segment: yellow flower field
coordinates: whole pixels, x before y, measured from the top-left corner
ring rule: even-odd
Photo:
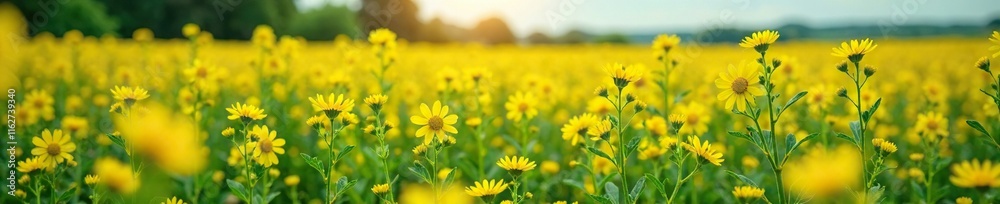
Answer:
[[[389,29],[374,30],[365,40],[339,37],[333,42],[309,41],[289,36],[276,36],[269,26],[257,26],[250,41],[217,41],[193,24],[180,28],[187,39],[155,39],[151,30],[136,30],[136,38],[92,37],[73,30],[60,39],[45,33],[29,39],[0,42],[0,84],[7,90],[9,159],[11,195],[0,198],[4,203],[596,203],[991,203],[1000,200],[1000,102],[997,77],[988,62],[999,54],[1000,33],[984,33],[982,38],[846,39],[839,41],[780,41],[780,33],[769,30],[751,34],[739,44],[699,44],[667,33],[644,45],[546,45],[538,46],[410,43],[400,39]],[[24,32],[13,27],[0,29],[5,33]]]

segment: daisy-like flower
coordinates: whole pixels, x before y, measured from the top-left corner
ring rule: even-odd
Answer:
[[[200,86],[209,81],[215,79],[215,74],[218,73],[216,67],[214,66],[207,65],[200,60],[196,59],[191,67],[184,70],[183,73],[188,80],[195,83],[195,84]]]
[[[992,51],[994,50],[997,52],[992,55],[993,58],[1000,56],[1000,32],[996,31],[993,31],[991,37],[988,39],[995,44],[988,49]]]
[[[335,118],[344,112],[349,112],[353,109],[354,105],[354,99],[345,99],[343,94],[331,94],[325,99],[322,94],[317,94],[316,98],[310,97],[309,99],[313,107],[316,112],[324,112],[328,118]]]
[[[769,45],[775,43],[780,36],[777,31],[766,30],[753,33],[749,36],[747,36],[738,44],[742,47],[747,48],[752,48],[759,53],[764,53],[768,49]]]
[[[368,41],[372,44],[378,46],[383,46],[383,45],[387,46],[394,45],[396,40],[397,36],[394,32],[386,28],[381,28],[371,31],[368,37]]]
[[[434,139],[442,140],[447,139],[447,133],[457,134],[458,130],[453,125],[457,123],[458,117],[454,114],[449,114],[449,106],[442,106],[441,101],[435,101],[433,105],[433,109],[429,108],[426,103],[422,103],[420,107],[421,115],[415,115],[410,118],[411,122],[422,127],[416,131],[416,137],[424,137],[424,143],[429,143]]]
[[[329,124],[330,121],[328,117],[324,114],[325,115],[318,115],[312,116],[307,119],[306,124],[317,129],[321,128]]]
[[[92,174],[88,174],[85,178],[85,184],[90,185],[94,185],[100,182],[100,180],[101,180],[99,176]]]
[[[27,94],[24,100],[23,112],[26,113],[25,120],[26,120],[25,124],[33,124],[39,120],[37,119],[53,120],[55,116],[55,108],[54,110],[55,99],[44,90],[33,90]]]
[[[674,34],[666,35],[668,34],[659,34],[653,41],[651,47],[655,56],[662,60],[666,55],[668,53],[675,47],[680,44],[681,38]]]
[[[379,111],[383,105],[388,99],[389,98],[385,95],[381,94],[376,94],[368,96],[364,100],[365,104],[369,106],[371,109],[375,111]]]
[[[502,179],[498,181],[496,180],[485,180],[475,182],[475,186],[470,186],[466,187],[465,191],[470,195],[476,197],[481,197],[485,200],[491,200],[494,196],[503,192],[507,188],[508,184]]]
[[[32,155],[35,155],[41,163],[49,167],[53,167],[58,164],[73,160],[74,156],[70,154],[76,150],[76,146],[70,139],[72,138],[68,135],[64,135],[62,130],[51,131],[45,128],[42,133],[41,137],[37,136],[32,138],[32,143],[35,147],[31,151]]]
[[[251,40],[254,45],[262,48],[269,49],[273,47],[275,43],[276,39],[274,31],[270,26],[266,25],[258,25],[254,30],[252,34]]]
[[[593,141],[606,140],[610,137],[612,129],[613,128],[609,120],[605,119],[595,123],[595,124],[588,129],[588,133]]]
[[[958,204],[972,204],[973,202],[973,200],[971,198],[967,197],[960,197],[955,200],[955,203]]]
[[[764,193],[764,190],[760,188],[751,186],[736,186],[732,192],[735,197],[745,203],[751,203],[762,197]]]
[[[252,142],[250,146],[255,146],[252,156],[257,162],[265,167],[269,167],[280,163],[276,155],[285,153],[283,146],[286,142],[284,139],[276,138],[276,131],[270,130],[266,126],[254,126],[251,132],[251,134],[255,135],[259,140]]]
[[[144,89],[140,87],[115,86],[111,91],[113,96],[116,100],[123,101],[125,105],[130,107],[132,105],[137,101],[145,99],[149,97],[148,92]]]
[[[838,57],[848,58],[852,63],[857,63],[863,59],[864,55],[874,50],[878,45],[871,40],[866,38],[867,39],[861,40],[855,39],[848,42],[842,42],[840,47],[836,47],[831,50],[833,50],[832,55]]]
[[[32,158],[29,158],[23,161],[18,162],[17,165],[17,170],[20,172],[25,173],[29,173],[38,170],[46,169],[48,166],[36,157]]]
[[[976,61],[975,66],[976,67],[986,72],[991,72],[990,69],[990,63],[989,58],[985,57],[982,57]]]
[[[996,166],[990,161],[984,161],[980,162],[977,158],[971,161],[964,161],[958,164],[952,165],[952,173],[950,180],[955,186],[965,188],[974,188],[982,190],[1000,187],[1000,166]]]
[[[893,153],[897,151],[897,146],[893,143],[880,138],[876,138],[872,140],[873,147],[878,151],[885,154]]]
[[[390,188],[391,187],[387,184],[375,184],[371,189],[372,192],[376,194],[383,194],[388,192]]]
[[[653,136],[658,137],[666,136],[670,128],[669,128],[667,120],[660,116],[655,115],[643,121],[643,128],[649,131]]]
[[[520,175],[522,172],[531,170],[536,167],[536,162],[532,161],[525,157],[513,156],[514,157],[506,156],[500,159],[496,164],[502,168],[506,170],[515,176]]]
[[[705,106],[699,103],[695,102],[688,103],[690,104],[682,105],[677,107],[677,112],[684,116],[683,120],[685,124],[680,128],[679,133],[684,134],[697,134],[704,133],[708,131],[708,124],[711,120],[711,116]]]
[[[700,160],[704,160],[717,166],[721,166],[721,162],[725,161],[723,160],[723,154],[718,152],[714,149],[711,148],[711,144],[707,141],[702,142],[697,136],[689,136],[688,141],[682,144],[685,149],[701,158]]]
[[[622,89],[631,83],[640,80],[642,77],[642,71],[640,71],[638,67],[632,66],[628,66],[617,63],[605,65],[604,69],[612,78],[614,82],[618,89]]]
[[[948,121],[943,115],[935,112],[927,112],[929,113],[919,114],[915,125],[915,129],[918,133],[922,134],[930,139],[936,139],[947,136],[949,134],[947,129]]]
[[[510,96],[509,101],[505,105],[505,109],[508,111],[506,117],[511,120],[518,123],[521,119],[525,119],[529,120],[536,116],[538,113],[537,107],[538,101],[534,94],[521,92],[517,92],[514,96]]]
[[[731,111],[734,107],[740,111],[745,111],[748,105],[755,105],[755,97],[764,95],[764,91],[763,86],[759,84],[759,71],[750,67],[745,63],[741,63],[738,67],[733,65],[729,65],[728,72],[720,73],[720,78],[715,80],[715,86],[724,90],[717,95],[718,100],[725,101],[725,108]]]
[[[160,203],[162,204],[187,204],[182,200],[175,197],[177,196],[174,196],[170,198],[163,202]]]
[[[571,118],[561,129],[563,139],[569,141],[571,145],[575,146],[580,143],[580,138],[584,137],[592,126],[600,121],[595,115],[588,113],[584,113],[584,114]]]
[[[112,158],[103,158],[95,162],[93,167],[94,174],[101,178],[99,182],[109,187],[114,192],[124,194],[130,194],[138,188],[139,184],[139,180],[134,175],[130,167],[126,164],[124,164],[117,160]]]
[[[264,110],[252,105],[246,104],[241,104],[239,101],[235,104],[231,105],[231,107],[226,109],[229,114],[228,119],[231,120],[236,120],[238,119],[245,123],[247,123],[253,120],[260,120],[266,117],[268,114],[264,114]]]

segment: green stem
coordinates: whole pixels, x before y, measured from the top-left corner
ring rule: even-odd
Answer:
[[[624,87],[618,87],[618,94],[617,101],[618,103],[617,108],[617,112],[619,124],[617,124],[619,141],[618,142],[619,161],[617,167],[618,171],[622,178],[622,189],[621,194],[624,199],[625,203],[631,203],[630,199],[628,192],[629,191],[627,177],[625,169],[627,162],[624,143],[625,143],[624,131],[627,124],[623,124],[623,110],[626,104],[622,104],[622,98],[626,96],[622,95]]]

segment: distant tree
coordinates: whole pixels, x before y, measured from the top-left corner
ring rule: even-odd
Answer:
[[[411,0],[361,0],[362,8],[357,12],[358,18],[358,24],[361,32],[359,36],[365,36],[372,30],[380,28],[388,28],[396,33],[399,38],[410,40],[419,40],[420,30],[422,26],[421,22],[417,19],[418,6]]]
[[[593,40],[594,43],[600,43],[619,44],[625,44],[629,43],[629,41],[628,37],[622,34],[618,33],[611,33],[613,34],[608,34],[595,37]]]
[[[420,40],[435,43],[443,43],[448,42],[452,40],[448,34],[449,25],[445,24],[442,20],[438,18],[434,18],[424,26],[421,30]]]
[[[332,40],[338,35],[343,34],[349,37],[356,37],[358,30],[354,13],[349,9],[343,6],[325,5],[319,8],[313,9],[297,15],[291,19],[289,26],[288,35],[301,36],[309,40]]]
[[[526,37],[526,42],[530,44],[550,44],[554,43],[553,39],[543,33],[539,32],[535,32]]]
[[[20,9],[22,14],[28,22],[29,34],[34,35],[43,32],[48,32],[60,37],[66,32],[72,30],[79,30],[86,35],[95,36],[99,36],[109,33],[114,33],[119,27],[120,23],[107,14],[107,8],[99,2],[92,0],[87,0],[61,1],[27,0],[12,2]]]
[[[570,31],[563,35],[564,36],[559,37],[557,41],[560,43],[571,44],[578,44],[587,42],[588,35],[580,30],[575,30],[575,29]]]
[[[481,21],[471,30],[471,38],[476,41],[480,41],[489,44],[507,44],[514,43],[516,39],[509,27],[503,20],[497,17],[491,17]]]

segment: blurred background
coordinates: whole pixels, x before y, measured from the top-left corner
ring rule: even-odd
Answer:
[[[682,38],[704,43],[719,42],[736,42],[752,30],[776,29],[782,33],[781,40],[814,39],[843,39],[859,37],[904,38],[940,36],[981,36],[989,30],[1000,28],[1000,8],[995,0],[882,0],[878,1],[862,0],[810,1],[786,0],[757,1],[753,0],[632,0],[627,2],[604,0],[140,0],[0,0],[15,5],[28,22],[29,36],[48,32],[58,37],[67,31],[77,29],[90,36],[110,35],[129,38],[134,30],[145,27],[153,30],[157,38],[181,38],[181,27],[187,23],[196,23],[219,39],[248,39],[257,24],[271,25],[279,35],[301,36],[310,40],[332,40],[339,34],[358,39],[374,28],[388,27],[408,41],[441,43],[461,42],[541,44],[556,43],[648,43],[658,33],[678,33]]]

